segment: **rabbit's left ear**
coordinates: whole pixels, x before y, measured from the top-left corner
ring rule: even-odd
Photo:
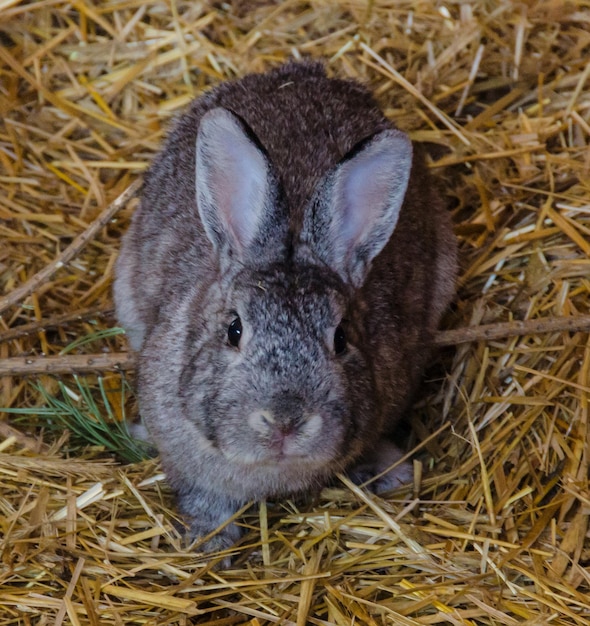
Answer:
[[[320,184],[304,220],[302,239],[322,261],[332,268],[346,282],[358,287],[364,282],[372,261],[383,248],[391,236],[397,223],[409,180],[412,161],[412,144],[405,133],[394,129],[381,132],[355,150],[329,173]]]

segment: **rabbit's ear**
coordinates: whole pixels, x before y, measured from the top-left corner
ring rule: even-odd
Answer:
[[[254,242],[262,235],[267,215],[272,210],[274,185],[270,173],[267,158],[250,137],[240,119],[226,109],[216,108],[207,112],[201,119],[196,142],[196,194],[199,213],[207,235],[219,254],[228,250],[244,260]]]
[[[386,130],[376,135],[356,149],[330,172],[321,183],[304,221],[302,240],[312,248],[313,253],[340,275],[343,280],[358,287],[364,282],[372,260],[383,248],[392,234],[397,222],[408,184],[412,161],[412,145],[406,134],[397,130]]]

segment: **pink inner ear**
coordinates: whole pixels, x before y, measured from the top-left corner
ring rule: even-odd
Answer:
[[[210,182],[220,216],[233,237],[240,245],[242,249],[247,247],[255,235],[256,231],[258,214],[255,210],[256,204],[264,194],[265,179],[261,179],[260,172],[261,164],[255,162],[255,158],[248,158],[248,146],[241,145],[241,141],[231,141],[232,137],[221,135],[219,145],[215,148],[218,162],[212,166]]]
[[[394,175],[390,154],[361,154],[342,166],[343,183],[340,200],[342,202],[341,229],[340,233],[343,239],[352,245],[367,235],[390,201]],[[397,220],[398,213],[391,216],[395,224]]]
[[[382,250],[395,228],[408,184],[412,160],[412,145],[405,133],[395,130],[386,130],[377,135],[357,153],[338,167],[333,174],[330,203],[331,219],[328,247],[330,251],[329,263],[344,279],[360,285],[372,260]]]
[[[257,147],[248,137],[235,116],[224,109],[213,109],[204,116],[201,122],[197,144],[197,166],[196,183],[198,197],[208,198],[212,205],[209,209],[214,212],[216,224],[222,227],[227,238],[233,247],[240,251],[246,250],[255,238],[259,228],[268,194],[268,168],[265,157]],[[208,220],[207,211],[201,211],[204,222]]]

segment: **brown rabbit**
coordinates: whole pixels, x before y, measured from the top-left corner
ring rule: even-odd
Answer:
[[[142,416],[160,452],[165,470],[195,537],[210,533],[247,501],[287,494],[321,486],[338,471],[379,473],[401,456],[390,438],[394,426],[408,406],[428,358],[430,339],[453,294],[456,270],[456,244],[441,194],[406,135],[386,119],[367,90],[356,82],[327,78],[320,63],[291,63],[270,72],[223,84],[196,100],[176,124],[146,176],[140,205],[124,241],[118,264],[115,295],[118,316],[139,359],[139,397]],[[229,525],[204,547],[209,550],[230,546],[240,535],[236,526]],[[408,464],[384,476],[376,486],[385,490],[411,476]]]

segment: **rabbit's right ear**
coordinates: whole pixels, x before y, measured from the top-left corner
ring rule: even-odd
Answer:
[[[205,113],[200,122],[196,143],[196,196],[199,213],[206,233],[218,254],[234,254],[242,260],[256,252],[252,250],[268,236],[269,218],[274,212],[275,185],[266,156],[249,136],[243,124],[237,116],[223,108],[216,108]]]

